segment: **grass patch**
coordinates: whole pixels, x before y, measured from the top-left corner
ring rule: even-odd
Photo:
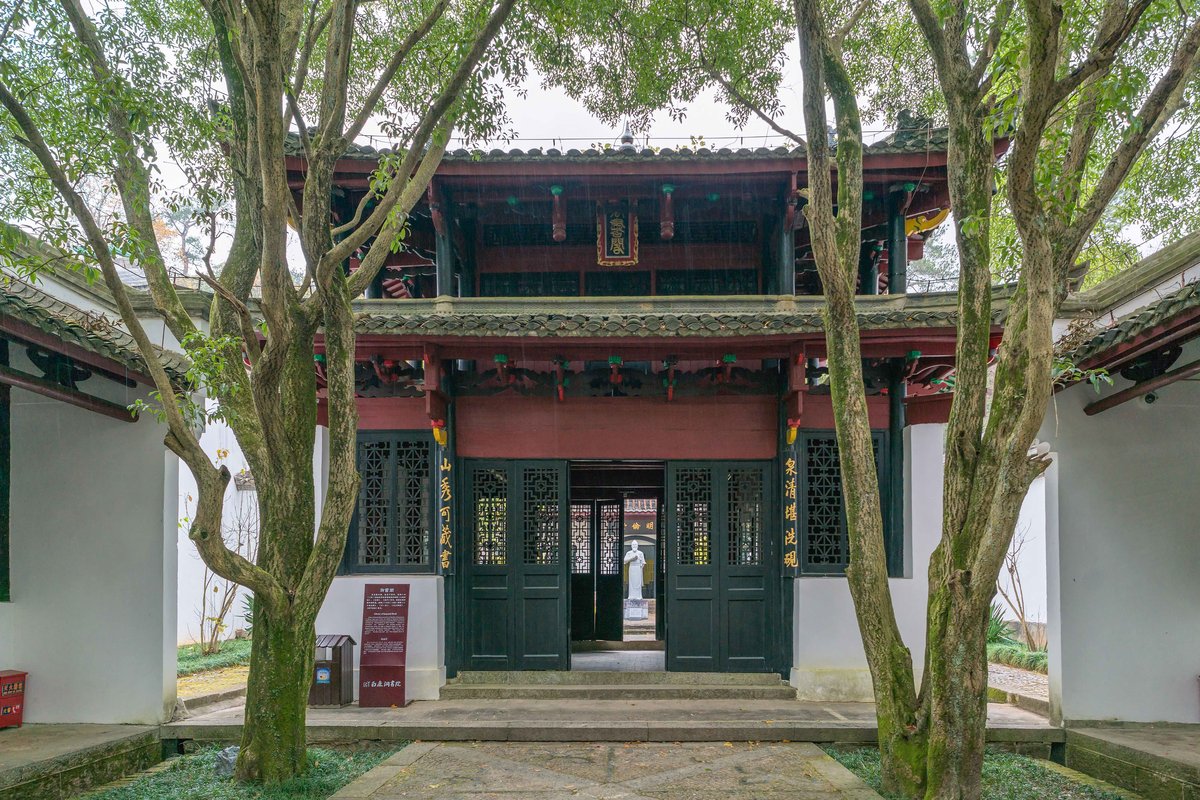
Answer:
[[[337,791],[387,758],[395,750],[378,750],[346,752],[314,748],[308,749],[309,769],[304,775],[287,782],[269,787],[239,783],[230,778],[214,777],[214,766],[219,747],[214,746],[177,759],[165,770],[144,776],[126,786],[89,795],[87,800],[325,800]]]
[[[205,671],[246,664],[250,662],[251,641],[247,639],[232,639],[223,643],[220,652],[208,655],[202,654],[198,644],[183,645],[178,648],[177,676],[181,677]]]
[[[989,749],[984,759],[981,800],[1124,800],[1121,795],[1078,783],[1041,765],[1037,759]],[[825,747],[826,752],[888,800],[906,800],[902,796],[885,793],[882,789],[880,757],[878,750],[873,748],[847,750]]]
[[[1032,651],[1019,644],[988,644],[987,649],[987,656],[989,661],[1045,674],[1048,672],[1048,653],[1044,651]]]

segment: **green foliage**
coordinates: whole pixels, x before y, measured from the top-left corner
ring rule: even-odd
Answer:
[[[302,776],[271,786],[239,783],[230,778],[216,778],[213,773],[219,747],[211,746],[191,755],[178,758],[165,770],[140,777],[128,785],[89,795],[90,800],[325,800],[346,785],[376,766],[391,754],[393,750],[374,750],[346,752],[315,748],[308,749],[309,770]]]
[[[1012,644],[1016,641],[1011,637],[1009,624],[1005,619],[1003,607],[997,603],[993,603],[990,607],[987,635],[987,645],[1001,644],[1005,645]]]
[[[1051,797],[1060,800],[1123,800],[1122,796],[1073,781],[1060,773],[1047,769],[1036,759],[989,748],[984,758],[981,800],[1046,800]],[[883,792],[879,750],[871,748],[844,750],[831,746],[824,746],[825,751],[888,800],[906,800],[901,796]]]
[[[1044,674],[1048,673],[1048,654],[1045,650],[1038,651],[1030,650],[1020,643],[1014,642],[1008,644],[1000,642],[995,643],[989,642],[987,652],[989,661],[1031,671],[1039,672]]]
[[[178,648],[177,663],[177,676],[181,677],[201,672],[248,664],[250,659],[251,643],[250,639],[232,639],[222,643],[219,652],[207,655],[202,653],[200,644],[183,645]]]
[[[1065,386],[1080,382],[1087,382],[1098,394],[1103,384],[1112,385],[1113,379],[1106,369],[1081,369],[1071,360],[1061,357],[1056,357],[1052,369],[1052,378],[1056,386]]]
[[[253,593],[247,593],[242,596],[243,611],[242,615],[244,623],[244,629],[248,635],[253,635],[254,611],[255,602]]]

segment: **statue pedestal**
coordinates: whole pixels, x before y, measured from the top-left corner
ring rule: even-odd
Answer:
[[[643,600],[626,599],[624,602],[624,619],[629,620],[642,620],[648,618],[648,600],[642,599]]]

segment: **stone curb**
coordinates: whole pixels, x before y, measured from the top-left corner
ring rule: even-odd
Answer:
[[[1038,760],[1039,766],[1056,773],[1073,781],[1116,796],[1125,800],[1143,800],[1143,797],[1130,791],[1052,761]]]
[[[190,715],[202,708],[235,699],[245,697],[247,690],[247,685],[230,689],[186,698],[180,697],[178,701],[183,707],[183,715]]]
[[[1049,717],[1049,701],[994,687],[988,686],[988,698],[994,702],[1006,703],[1043,717]]]
[[[401,773],[407,768],[439,746],[438,742],[414,742],[382,762],[379,766],[372,769],[331,796],[330,800],[364,800],[372,795],[386,783]]]
[[[346,725],[313,725],[308,727],[308,739],[312,744],[357,741],[473,741],[660,742],[769,741],[854,743],[876,741],[876,726],[847,723],[802,724],[778,723],[770,724],[739,721],[685,721],[671,722],[633,720],[617,723],[565,722],[558,720],[523,720],[519,722],[500,721],[444,722],[424,721],[404,724]],[[241,724],[193,725],[184,722],[165,726],[161,735],[168,739],[193,739],[197,741],[238,741],[241,733]],[[987,741],[995,743],[1057,743],[1065,740],[1065,731],[1055,728],[988,727]]]

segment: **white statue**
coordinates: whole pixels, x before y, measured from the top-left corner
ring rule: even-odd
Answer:
[[[628,567],[628,600],[642,600],[643,580],[643,568],[646,563],[645,555],[641,552],[637,541],[632,541],[629,550],[625,555],[623,561]]]

